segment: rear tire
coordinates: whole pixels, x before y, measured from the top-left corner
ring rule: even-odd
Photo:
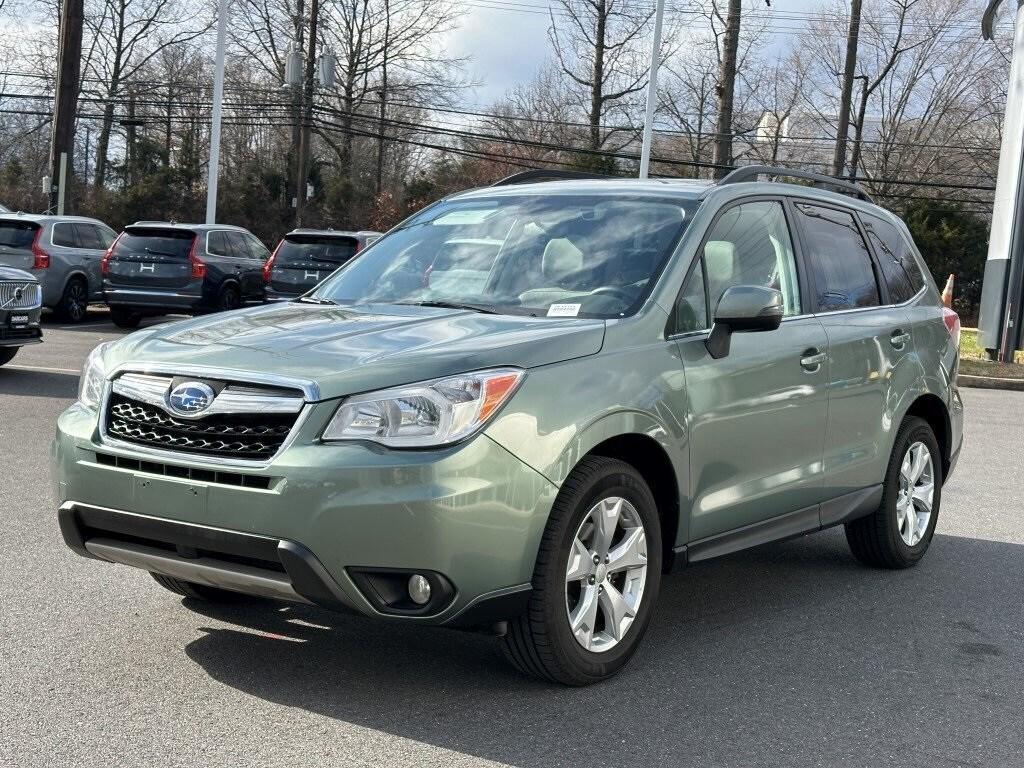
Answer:
[[[660,585],[662,560],[659,516],[653,495],[640,474],[628,463],[593,455],[582,460],[565,481],[553,507],[538,553],[532,584],[533,588],[526,613],[510,623],[503,641],[506,657],[521,672],[544,680],[577,686],[592,684],[609,678],[623,668],[636,650],[649,624]],[[599,530],[601,519],[608,528]]]
[[[74,277],[68,281],[60,300],[54,309],[58,319],[64,322],[75,324],[82,322],[86,319],[89,295],[88,285],[82,277]]]
[[[174,593],[188,598],[217,603],[236,602],[245,598],[242,594],[210,586],[198,584],[151,572],[150,574],[156,582],[166,589]]]
[[[140,313],[125,309],[111,308],[110,313],[113,324],[118,327],[124,329],[134,329],[138,327],[141,321],[142,317]]]
[[[0,348],[0,367],[11,361],[16,355],[20,348],[18,347],[8,347],[4,348]]]
[[[940,508],[943,476],[941,455],[936,438],[929,424],[918,417],[908,416],[904,420],[897,435],[884,482],[882,500],[878,509],[870,515],[846,524],[845,528],[847,540],[853,555],[865,565],[891,569],[904,569],[914,565],[925,555],[933,536]],[[919,457],[920,471],[913,460]]]

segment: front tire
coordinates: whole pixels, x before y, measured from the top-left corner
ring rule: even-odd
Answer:
[[[115,308],[111,308],[110,313],[112,322],[116,327],[129,330],[138,328],[142,318],[140,313],[125,309]]]
[[[223,287],[219,295],[217,305],[217,311],[231,311],[242,307],[242,300],[238,289],[231,285]]]
[[[845,524],[847,541],[854,556],[866,565],[892,569],[901,569],[913,566],[924,556],[932,540],[940,508],[943,477],[941,455],[935,435],[929,424],[918,417],[908,416],[903,422],[897,435],[884,482],[882,502],[872,515]]]
[[[566,480],[556,500],[540,546],[532,583],[533,588],[526,614],[511,622],[503,642],[507,658],[523,673],[549,681],[578,686],[600,682],[618,673],[636,651],[649,623],[660,586],[662,564],[660,522],[654,497],[640,474],[629,464],[605,457],[585,457]]]
[[[20,348],[18,347],[5,347],[7,348],[0,347],[0,367],[11,361],[16,355]]]

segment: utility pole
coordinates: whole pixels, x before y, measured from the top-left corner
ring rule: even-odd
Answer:
[[[722,59],[718,84],[716,88],[718,99],[718,117],[713,157],[715,178],[722,178],[727,174],[733,161],[733,118],[735,85],[739,37],[742,13],[742,0],[729,0],[724,37]]]
[[[390,0],[384,0],[385,18],[385,24],[380,95],[380,115],[377,164],[375,192],[375,197],[379,198],[382,192],[383,184],[383,170],[385,151],[385,128],[387,89],[388,85],[387,76],[388,55],[390,44]]]
[[[650,156],[652,145],[652,135],[657,96],[657,77],[660,60],[660,54],[665,0],[657,0],[656,7],[651,59],[647,95],[645,120],[643,134],[639,172],[639,179],[648,179]]]
[[[62,154],[66,157],[65,177],[71,177],[74,151],[75,120],[80,82],[80,69],[84,14],[84,0],[63,0],[59,28],[59,57],[55,105],[52,125],[49,164],[52,181],[61,177]],[[51,183],[49,206],[54,211],[57,205],[57,192]]]
[[[207,192],[206,224],[216,224],[217,191],[218,187],[222,113],[224,78],[226,38],[226,30],[230,0],[219,0],[213,93],[213,103],[211,125],[211,134]]]
[[[1016,350],[1021,347],[1024,321],[1024,205],[1024,0],[1018,0],[1008,92],[1003,129],[988,255],[984,275],[979,321],[979,343],[991,357],[1004,362],[1013,362]],[[985,39],[992,39],[994,22],[1001,0],[991,0],[983,16],[982,30]]]
[[[855,78],[862,8],[862,0],[851,0],[851,14],[849,23],[838,120],[833,162],[833,175],[838,178],[843,175],[846,163],[846,150],[848,137],[853,84]]]
[[[303,118],[300,132],[296,200],[296,226],[302,226],[307,199],[307,190],[312,132],[314,87],[316,70],[316,52],[319,0],[310,0],[310,25],[303,97]]]

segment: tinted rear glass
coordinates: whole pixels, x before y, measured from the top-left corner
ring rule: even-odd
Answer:
[[[288,237],[281,245],[274,263],[278,266],[288,266],[292,264],[305,263],[312,261],[334,264],[343,264],[352,258],[358,250],[358,242],[355,238],[321,237],[304,237],[300,238]]]
[[[194,238],[191,232],[157,231],[150,232],[125,232],[118,241],[114,250],[113,255],[119,256],[128,254],[143,255],[149,254],[187,258]]]
[[[10,248],[27,249],[31,247],[38,225],[30,222],[10,221],[0,221],[0,246]]]
[[[795,206],[805,236],[809,265],[813,278],[819,311],[832,311],[875,306],[880,304],[878,287],[867,246],[855,222],[853,215],[847,212],[797,202]]]
[[[862,220],[875,249],[881,269],[889,291],[889,298],[891,303],[902,303],[913,297],[924,286],[924,280],[921,270],[909,245],[896,226],[879,218],[862,213]]]

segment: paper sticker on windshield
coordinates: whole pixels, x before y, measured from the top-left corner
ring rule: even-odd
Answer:
[[[555,303],[550,306],[546,316],[551,317],[577,317],[582,305],[578,303]]]

